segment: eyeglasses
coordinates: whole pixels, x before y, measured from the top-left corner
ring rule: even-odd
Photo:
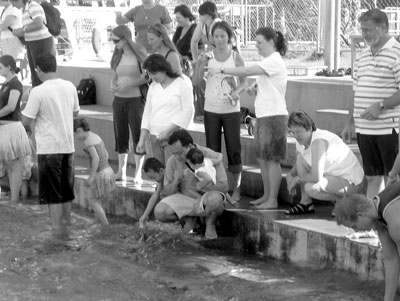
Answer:
[[[120,39],[112,39],[113,43],[116,44],[122,40]]]

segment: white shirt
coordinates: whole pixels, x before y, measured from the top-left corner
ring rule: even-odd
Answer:
[[[6,8],[5,8],[1,18],[1,23],[2,21],[3,23],[7,16],[14,16],[15,18],[15,22],[11,24],[11,26],[10,27],[14,29],[23,27],[22,26],[22,11],[11,5]],[[15,37],[9,29],[6,29],[1,31],[1,39],[6,39]]]
[[[361,183],[364,176],[364,172],[357,158],[347,145],[342,140],[342,139],[335,134],[329,131],[317,129],[317,130],[313,132],[310,145],[307,149],[296,141],[296,148],[310,167],[312,163],[312,145],[315,140],[322,139],[328,143],[328,147],[326,153],[324,167],[324,176],[337,176],[349,181],[349,183],[357,185]]]
[[[80,108],[76,88],[71,82],[61,79],[47,80],[40,85],[31,90],[27,104],[22,114],[27,117],[35,120],[35,137],[37,145],[37,154],[58,154],[73,153],[75,150],[74,146],[73,125],[73,113],[78,112]]]
[[[212,161],[208,158],[204,158],[204,166],[201,167],[195,170],[195,175],[198,180],[202,181],[205,179],[198,173],[201,172],[202,172],[208,175],[212,180],[213,184],[216,184],[216,170],[213,165]]]
[[[264,70],[265,74],[256,77],[257,86],[258,86],[256,99],[255,100],[255,113],[257,118],[280,115],[288,115],[285,98],[287,79],[286,67],[282,58],[278,52],[275,52],[257,64]]]
[[[177,78],[164,89],[161,84],[153,82],[150,86],[147,96],[147,99],[142,119],[141,129],[145,129],[149,130],[150,134],[156,135],[162,132],[169,126],[173,124],[185,129],[187,128],[192,118],[194,110],[193,105],[193,87],[189,78],[184,75]]]

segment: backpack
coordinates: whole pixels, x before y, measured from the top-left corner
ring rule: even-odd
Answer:
[[[59,36],[61,32],[61,15],[58,9],[51,4],[47,2],[41,2],[40,4],[42,7],[46,16],[47,24],[45,24],[51,34],[55,37]]]
[[[77,92],[80,106],[81,105],[89,105],[96,104],[96,87],[93,78],[83,78],[79,83],[78,87],[77,88]]]

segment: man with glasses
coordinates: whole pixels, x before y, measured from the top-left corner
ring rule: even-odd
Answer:
[[[389,26],[387,15],[378,9],[371,9],[361,15],[359,21],[363,38],[369,47],[365,48],[359,55],[354,64],[353,78],[354,101],[350,105],[348,122],[342,133],[342,137],[345,141],[349,141],[354,133],[357,133],[357,141],[362,157],[364,170],[368,184],[367,189],[367,197],[371,198],[385,188],[385,176],[393,177],[398,175],[389,174],[394,163],[398,149],[398,130],[400,110],[400,44],[393,38],[389,36],[388,30]]]

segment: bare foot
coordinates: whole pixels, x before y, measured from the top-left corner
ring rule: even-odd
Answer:
[[[265,210],[268,209],[276,209],[278,207],[277,200],[272,200],[274,201],[268,201],[258,205],[253,206],[257,209]]]
[[[233,192],[231,198],[232,196],[232,199],[235,203],[240,201],[241,200],[241,196],[240,191],[239,189],[235,189]]]
[[[260,198],[256,200],[250,201],[248,202],[252,205],[259,205],[263,203],[265,203],[269,200],[267,198],[263,196],[263,197]]]
[[[122,172],[117,172],[115,175],[116,182],[117,181],[126,181],[126,174],[124,175],[123,176]]]
[[[184,220],[184,225],[182,229],[185,233],[189,233],[195,228],[196,224],[196,218],[194,217],[185,217]]]
[[[143,181],[141,177],[137,177],[139,178],[134,178],[134,185],[137,186],[141,186],[143,185]]]
[[[208,239],[214,239],[218,238],[217,232],[216,231],[215,224],[213,223],[207,223],[206,227],[205,238]]]

